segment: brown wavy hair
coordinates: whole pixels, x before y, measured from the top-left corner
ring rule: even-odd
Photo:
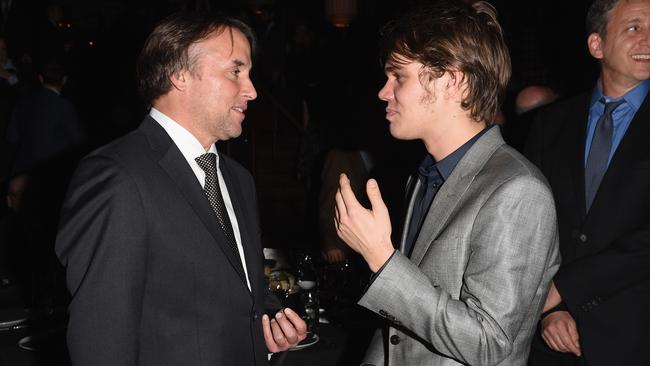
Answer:
[[[425,65],[420,77],[438,78],[448,71],[454,77],[453,72],[460,72],[467,86],[466,93],[461,102],[461,107],[469,112],[473,120],[491,123],[497,114],[504,93],[511,75],[511,60],[501,27],[498,22],[495,8],[487,2],[478,1],[471,5],[456,0],[437,0],[423,4],[394,21],[387,24],[382,31],[382,62],[388,61],[398,64],[415,61]]]

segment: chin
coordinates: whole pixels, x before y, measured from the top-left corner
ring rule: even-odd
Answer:
[[[390,128],[390,133],[393,138],[400,140],[410,140],[413,138],[410,138],[406,135],[392,128]]]

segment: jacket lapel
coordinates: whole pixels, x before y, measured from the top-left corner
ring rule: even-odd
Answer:
[[[413,208],[414,207],[417,195],[422,186],[418,177],[417,173],[410,176],[407,182],[405,199],[408,203],[404,220],[403,227],[401,235],[400,240],[399,250],[404,253],[406,241],[408,234],[408,230],[412,216]]]
[[[584,220],[586,213],[585,182],[585,144],[589,114],[589,104],[591,93],[587,93],[583,95],[583,100],[579,103],[585,107],[573,109],[564,122],[566,128],[570,129],[566,135],[568,140],[562,143],[568,147],[568,160],[575,201],[580,221]],[[559,155],[558,159],[564,158]]]
[[[238,274],[241,280],[243,285],[247,287],[245,277],[240,259],[233,252],[228,246],[226,237],[220,228],[215,214],[211,207],[203,190],[196,177],[185,159],[179,150],[161,126],[148,116],[139,129],[149,138],[149,140],[153,149],[161,153],[158,163],[178,188],[179,191],[195,212],[206,228],[213,237],[230,263]]]
[[[435,239],[447,224],[463,196],[481,169],[497,148],[504,143],[498,128],[493,127],[477,140],[461,160],[437,193],[428,212],[414,246],[411,260],[418,266],[422,259]]]
[[[242,183],[237,175],[233,174],[232,168],[230,166],[230,161],[220,154],[220,169],[227,187],[228,191],[238,224],[243,250],[252,292],[255,293],[263,289],[257,288],[262,284],[253,279],[261,277],[261,273],[263,266],[261,253],[261,249],[255,246],[256,241],[256,236],[260,235],[258,226],[252,217],[253,213],[246,210],[243,204],[252,198],[247,198],[242,189]]]

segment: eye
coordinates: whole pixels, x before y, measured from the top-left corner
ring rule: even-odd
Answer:
[[[632,25],[634,26],[629,26],[626,30],[630,32],[635,32],[639,30],[639,26],[637,25]]]
[[[236,77],[238,77],[241,72],[241,70],[239,69],[235,69],[231,71],[231,75],[232,74]]]

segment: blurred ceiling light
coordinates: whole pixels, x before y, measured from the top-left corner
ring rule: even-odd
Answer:
[[[333,26],[340,28],[348,27],[357,14],[357,0],[325,0],[325,14]]]

